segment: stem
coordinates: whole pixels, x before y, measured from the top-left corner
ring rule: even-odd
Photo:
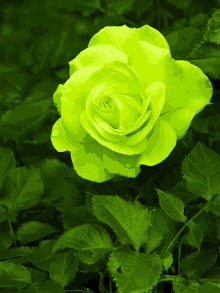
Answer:
[[[182,237],[180,245],[178,247],[178,275],[180,275],[180,266],[181,252],[181,248],[183,243],[183,239]]]
[[[179,279],[183,277],[179,276],[175,276],[166,275],[162,276],[165,277],[161,279],[157,282],[160,283],[158,282],[163,282],[172,281],[172,282],[176,280],[178,278]]]
[[[9,226],[10,228],[10,232],[14,240],[15,249],[16,247],[17,249],[17,244],[15,235],[11,224],[11,221],[12,220],[8,219]]]
[[[209,203],[208,201],[203,208],[193,217],[186,223],[184,225],[173,239],[170,243],[167,248],[164,249],[161,255],[161,258],[163,258],[163,257],[172,245],[176,240],[178,237],[190,222],[192,221],[200,214],[204,211]]]

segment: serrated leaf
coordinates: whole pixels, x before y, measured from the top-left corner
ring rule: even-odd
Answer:
[[[126,245],[122,245],[122,246],[110,255],[109,261],[107,265],[110,272],[113,277],[113,279],[116,283],[117,288],[119,293],[126,292],[128,293],[137,292],[141,293],[148,292],[157,284],[162,271],[162,262],[160,256],[155,253],[149,255],[144,253],[138,254]],[[119,268],[121,268],[121,272],[117,272]]]
[[[152,224],[154,228],[155,226],[157,230],[164,235],[168,236],[171,240],[174,238],[177,232],[177,228],[176,227],[178,223],[171,218],[160,208],[156,208],[155,211],[154,217],[152,219]]]
[[[189,293],[193,292],[194,293],[206,293],[202,291],[201,288],[200,284],[198,282],[191,280],[189,280],[177,277],[172,283],[174,292]]]
[[[175,6],[176,8],[183,9],[187,10],[190,5],[191,5],[192,1],[193,0],[183,0],[185,1],[179,0],[167,0],[167,2]]]
[[[209,270],[202,276],[201,281],[206,281],[212,283],[218,283],[220,286],[220,268],[218,267],[214,267],[216,268],[210,268],[210,270]]]
[[[117,15],[122,15],[131,10],[134,3],[134,0],[123,0],[119,1],[117,0],[113,0],[109,1],[107,0],[106,3],[107,9],[115,11]]]
[[[183,271],[184,274],[189,278],[198,278],[202,276],[205,272],[209,270],[209,269],[215,262],[217,258],[216,248],[214,247],[210,249],[204,249],[200,252],[198,251],[186,256],[185,258],[181,260],[181,267]]]
[[[168,271],[168,270],[171,266],[173,263],[173,257],[172,253],[168,252],[167,252],[163,258],[162,260],[163,266],[166,271],[167,273]]]
[[[209,203],[209,205],[207,207],[207,211],[212,211],[213,213],[214,214],[218,216],[219,218],[220,216],[220,194],[217,195],[213,198],[212,199]]]
[[[35,221],[30,221],[21,224],[16,232],[16,237],[19,242],[25,245],[31,242],[37,241],[37,240],[41,239],[46,236],[57,231],[57,230],[50,225],[41,222]]]
[[[55,255],[53,255],[52,250],[53,246],[56,242],[56,238],[55,240],[42,240],[37,247],[31,247],[32,251],[31,253],[26,255],[27,259],[36,266],[45,271],[50,271],[50,265],[53,259],[54,258],[55,258],[57,254]]]
[[[176,60],[182,60],[186,59],[189,54],[195,46],[197,44],[202,40],[202,34],[200,30],[196,28],[192,27],[189,27],[177,30],[176,30],[170,33],[166,36],[166,39],[169,45],[172,57]]]
[[[197,132],[212,135],[214,141],[220,141],[220,124],[219,117],[220,107],[220,103],[216,102],[215,103],[215,104],[206,106],[203,111],[200,112],[198,116],[194,119],[193,120],[191,124],[192,128],[196,130]]]
[[[31,283],[31,275],[27,268],[21,265],[17,265],[9,262],[1,262],[0,265],[0,287],[6,287],[22,289]]]
[[[63,287],[67,286],[68,285],[73,281],[75,277],[77,272],[78,266],[77,260],[74,253],[70,249],[70,251],[59,253],[61,254],[56,255],[56,259],[54,257],[50,265],[50,278],[58,283]]]
[[[19,137],[25,134],[28,129],[37,127],[41,123],[42,123],[47,116],[49,109],[52,104],[52,99],[44,99],[33,103],[25,102],[18,106],[12,110],[8,110],[1,116],[0,125],[0,132],[2,132],[2,135],[8,139],[12,139],[18,141]]]
[[[15,169],[16,165],[15,159],[12,150],[8,148],[4,148],[0,147],[0,189],[2,186],[2,184],[7,173],[10,169]]]
[[[113,229],[119,240],[123,244],[132,244],[136,251],[139,251],[140,245],[144,242],[145,238],[145,234],[148,229],[151,225],[151,215],[147,208],[143,207],[138,201],[134,203],[126,201],[117,196],[103,196],[93,195],[93,212],[96,217],[101,221],[107,224]]]
[[[147,230],[146,235],[146,241],[147,253],[150,254],[154,249],[160,245],[162,240],[163,240],[163,234],[156,229],[157,228],[153,226],[149,229]]]
[[[80,259],[88,264],[93,264],[104,255],[108,252],[113,250],[114,248],[112,241],[107,231],[103,229],[103,228],[96,224],[84,224],[71,229],[70,229],[59,238],[53,248],[53,253],[55,253],[58,249],[62,249],[66,247],[72,248],[78,250]]]
[[[192,246],[197,248],[200,251],[201,244],[203,239],[203,227],[201,223],[198,224],[193,222],[193,221],[188,222],[189,230],[185,237],[188,244]]]
[[[189,22],[189,26],[196,27],[196,28],[200,28],[206,24],[204,23],[207,23],[209,17],[208,16],[206,13],[199,13],[194,16],[192,16]]]
[[[143,14],[148,11],[150,11],[154,9],[155,4],[154,0],[138,0],[140,1],[135,1],[135,12],[138,16],[139,17]]]
[[[193,64],[197,66],[207,75],[214,79],[220,79],[220,45],[211,43],[203,40],[201,42],[194,47],[187,57],[186,60]]]
[[[215,285],[217,284],[208,282],[206,283],[201,285],[200,290],[201,293],[218,293],[220,292],[219,288],[220,290],[220,288]]]
[[[183,177],[186,181],[187,188],[192,192],[202,197],[208,201],[212,199],[213,195],[220,193],[220,156],[212,150],[208,148],[200,142],[198,142],[195,147],[188,156],[184,157],[181,168],[183,172]]]
[[[21,167],[10,171],[6,179],[5,185],[7,196],[1,199],[1,202],[6,204],[10,211],[15,211],[24,210],[29,208],[33,206],[39,201],[43,194],[43,184],[41,176],[38,168],[33,168],[27,171],[25,167]]]
[[[204,38],[205,40],[213,43],[220,44],[220,9],[216,9],[212,14],[211,18],[209,19],[205,29],[204,32]]]
[[[78,10],[82,10],[87,7],[89,7],[99,9],[100,7],[100,0],[84,0],[86,1],[74,0],[75,1],[71,0],[62,1],[56,0],[47,0],[47,3],[51,6],[58,8],[64,8],[69,12],[75,11]]]
[[[24,292],[25,293],[41,292],[52,293],[56,292],[57,293],[66,293],[66,290],[63,289],[60,284],[59,284],[53,280],[47,280],[44,282],[41,281],[31,284],[31,291],[28,290],[29,289],[28,287],[26,292],[26,288],[24,289],[22,293]],[[33,291],[32,289],[33,287]]]
[[[0,223],[4,221],[7,215],[7,211],[6,208],[4,208],[1,204],[0,202]]]
[[[188,217],[184,216],[184,208],[185,204],[178,198],[173,195],[166,192],[164,192],[156,188],[155,188],[158,194],[159,198],[159,203],[162,208],[167,215],[176,221],[186,222]]]
[[[32,253],[32,249],[30,247],[26,246],[21,246],[19,247],[14,249],[2,250],[1,249],[0,256],[0,260],[2,259],[6,259],[22,257],[26,257]]]
[[[184,204],[188,204],[189,202],[197,200],[199,196],[193,193],[188,190],[186,185],[185,180],[182,179],[181,181],[177,183],[174,187],[166,191],[181,199],[184,203]]]

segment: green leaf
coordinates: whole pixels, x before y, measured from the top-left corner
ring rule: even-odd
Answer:
[[[195,65],[199,67],[205,74],[209,76],[213,79],[220,79],[220,45],[211,43],[204,40],[202,40],[199,44],[194,47],[192,51],[188,55],[186,60]]]
[[[27,293],[38,292],[43,292],[52,293],[57,292],[62,293],[66,293],[66,290],[63,289],[62,286],[53,280],[47,280],[44,282],[40,281],[36,283],[31,284],[31,291],[27,291]],[[32,289],[33,287],[33,291]]]
[[[201,287],[199,283],[192,280],[189,280],[181,278],[177,276],[177,277],[172,283],[174,292],[189,293],[193,292],[194,293],[206,293],[202,291],[201,292]]]
[[[188,27],[182,29],[176,30],[170,33],[166,36],[166,39],[170,47],[171,55],[175,60],[185,60],[189,54],[196,44],[198,44],[202,39],[202,34],[200,30],[196,28],[192,27]]]
[[[15,159],[12,150],[8,148],[4,148],[0,147],[0,182],[0,189],[2,186],[2,184],[7,173],[10,169],[15,169],[16,165]]]
[[[186,181],[187,188],[192,192],[202,197],[208,201],[212,199],[213,195],[220,193],[220,156],[212,150],[208,148],[200,142],[198,142],[195,147],[188,156],[184,157],[181,168],[183,172],[183,177]]]
[[[180,264],[184,274],[189,278],[198,278],[202,276],[216,261],[217,257],[216,248],[214,247],[210,249],[203,249],[203,250],[199,252],[199,251],[194,252],[189,255],[188,255],[183,259],[181,260],[181,264]]]
[[[199,13],[194,16],[192,16],[189,22],[189,26],[192,27],[200,28],[204,26],[207,22],[209,18],[207,14],[205,13]]]
[[[106,3],[107,9],[115,11],[117,15],[122,15],[126,13],[127,12],[131,11],[133,4],[134,4],[134,0],[120,0],[122,1],[113,0],[109,1],[107,0]]]
[[[20,137],[25,134],[27,130],[31,128],[33,132],[34,127],[38,127],[40,123],[42,123],[47,116],[49,112],[50,106],[53,104],[52,99],[46,99],[31,103],[27,101],[16,107],[15,109],[6,111],[1,117],[0,126],[0,131],[5,138],[10,139],[14,139],[17,143],[19,138]]]
[[[197,195],[196,195],[188,190],[186,185],[185,180],[182,179],[182,180],[175,185],[175,186],[168,190],[166,191],[169,193],[170,193],[175,196],[179,198],[183,201],[184,204],[187,204],[192,201],[197,200],[199,196]]]
[[[6,208],[4,208],[0,203],[0,223],[4,221],[7,215],[7,211]]]
[[[147,12],[152,11],[155,9],[155,1],[153,0],[138,0],[140,1],[135,1],[135,6],[134,8],[135,12],[139,18],[142,14],[143,14]]]
[[[212,211],[213,213],[214,214],[218,216],[219,218],[220,216],[220,194],[217,195],[213,198],[212,199],[209,203],[209,205],[207,207],[207,211]]]
[[[220,285],[220,268],[218,267],[214,267],[216,268],[210,268],[210,271],[209,269],[201,279],[200,279],[202,283],[205,282],[214,283],[218,283],[216,284]]]
[[[215,102],[215,104],[211,105],[209,105],[202,110],[198,115],[192,122],[191,124],[192,128],[196,130],[197,132],[212,135],[214,141],[220,141],[220,122],[219,118],[220,108],[220,104],[219,102]]]
[[[185,236],[187,243],[192,246],[197,248],[199,251],[200,249],[203,238],[203,228],[202,223],[197,224],[192,221],[188,223],[189,229],[188,233]]]
[[[21,265],[17,265],[12,263],[6,262],[1,262],[0,265],[0,287],[6,287],[22,289],[31,283],[31,275],[27,268]]]
[[[169,238],[169,242],[173,239],[178,231],[177,228],[178,223],[175,221],[170,217],[160,208],[155,208],[155,213],[152,219],[152,223],[153,227],[156,227],[158,231]]]
[[[215,9],[213,13],[212,11],[212,15],[210,19],[209,19],[203,34],[204,34],[204,38],[206,41],[218,44],[220,44],[220,9]]]
[[[113,279],[116,283],[119,292],[126,292],[130,293],[135,292],[141,292],[139,293],[149,292],[157,283],[162,271],[162,262],[160,256],[155,253],[149,255],[149,254],[142,253],[138,254],[126,245],[123,245],[110,255],[109,261],[107,265],[110,272],[113,276]],[[118,272],[120,268],[121,272]]]
[[[173,257],[172,253],[168,252],[167,252],[165,256],[164,256],[162,260],[164,269],[166,270],[167,273],[168,271],[168,270],[171,266],[173,263]]]
[[[146,231],[146,243],[147,253],[150,254],[154,249],[160,245],[163,239],[163,234],[157,230],[155,226],[151,226],[149,230]]]
[[[33,242],[43,238],[44,237],[51,234],[52,233],[56,232],[58,230],[55,229],[50,225],[36,221],[30,221],[21,224],[16,232],[16,237],[19,242],[25,245],[31,242]]]
[[[159,201],[160,205],[166,214],[170,217],[176,221],[180,221],[185,223],[187,221],[187,217],[185,216],[184,215],[184,208],[185,204],[183,203],[181,199],[178,198],[173,195],[166,192],[164,192],[156,188],[155,188],[159,196]]]
[[[32,248],[32,252],[28,255],[27,254],[27,259],[36,266],[45,271],[50,271],[50,265],[53,258],[56,258],[57,254],[54,256],[52,252],[53,245],[56,243],[56,239],[54,240],[42,240],[39,245],[40,246],[34,247],[30,247]]]
[[[33,168],[28,172],[24,166],[20,168],[16,168],[15,170],[11,170],[7,177],[5,184],[5,190],[8,195],[1,199],[1,203],[5,203],[11,212],[14,211],[24,210],[29,208],[35,205],[39,201],[43,194],[43,190],[44,188],[40,173],[38,168]]]
[[[74,253],[70,249],[70,251],[59,253],[61,254],[56,255],[56,259],[54,257],[50,265],[50,278],[59,284],[63,287],[64,287],[70,284],[74,279],[75,278],[78,267],[78,263]]]
[[[82,261],[88,264],[93,264],[110,251],[112,251],[114,248],[112,241],[107,231],[98,225],[96,224],[84,224],[68,230],[67,232],[60,237],[56,243],[53,248],[53,253],[55,253],[58,249],[62,249],[67,247],[78,250],[79,256]]]
[[[192,2],[192,0],[183,0],[185,1],[181,0],[167,0],[167,2],[173,5],[177,8],[182,9],[186,11],[187,11],[187,10],[190,6]]]
[[[145,234],[148,229],[151,225],[151,216],[147,208],[144,208],[138,201],[134,203],[126,201],[117,196],[99,196],[95,195],[93,198],[93,212],[96,217],[101,221],[109,225],[113,229],[119,240],[123,244],[132,244],[136,251],[139,251],[140,246],[145,240]]]
[[[64,8],[69,12],[71,12],[79,10],[84,10],[84,8],[92,8],[99,9],[100,7],[100,0],[87,0],[83,1],[77,0],[68,0],[64,1],[56,0],[47,0],[48,5],[59,9]]]

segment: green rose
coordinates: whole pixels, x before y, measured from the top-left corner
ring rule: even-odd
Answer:
[[[70,68],[70,76],[64,85],[59,85],[53,97],[56,106],[61,116],[53,126],[51,137],[52,144],[58,152],[70,151],[73,166],[78,175],[85,179],[97,182],[103,182],[111,179],[117,174],[128,177],[135,177],[141,172],[140,165],[152,166],[158,164],[167,158],[176,145],[177,140],[181,139],[186,133],[194,116],[210,103],[213,89],[208,77],[197,67],[186,61],[175,61],[171,56],[168,43],[161,33],[148,25],[143,26],[137,29],[124,26],[104,27],[90,39],[88,48],[79,53],[76,58],[69,62]]]

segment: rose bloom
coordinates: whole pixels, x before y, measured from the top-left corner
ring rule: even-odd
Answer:
[[[147,25],[137,29],[124,26],[108,26],[102,29],[91,38],[87,48],[78,54],[75,59],[69,62],[70,70],[70,76],[64,85],[59,85],[53,96],[54,102],[61,116],[55,123],[52,129],[51,140],[54,147],[58,152],[70,151],[71,158],[74,168],[78,175],[85,179],[96,182],[103,182],[111,179],[117,174],[122,176],[135,178],[141,172],[140,165],[153,166],[165,160],[173,150],[177,141],[185,135],[195,115],[201,111],[205,106],[209,105],[213,90],[212,85],[207,76],[196,66],[187,61],[174,60],[171,55],[168,43],[159,31]]]

